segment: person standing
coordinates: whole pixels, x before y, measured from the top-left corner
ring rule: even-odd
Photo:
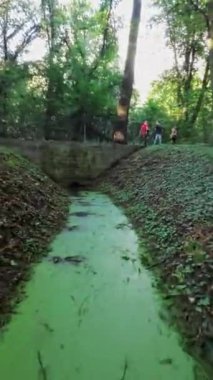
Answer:
[[[148,139],[149,131],[149,126],[147,121],[145,121],[141,124],[140,129],[140,134],[142,138],[142,140],[144,141],[144,145],[146,148]]]
[[[171,131],[170,137],[173,145],[174,143],[175,145],[177,138],[177,128],[175,127],[173,127]]]
[[[155,135],[154,144],[161,144],[162,142],[162,136],[163,128],[157,120],[155,128]]]

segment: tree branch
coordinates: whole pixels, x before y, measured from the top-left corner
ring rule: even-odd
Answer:
[[[25,22],[23,22],[23,23],[19,25],[15,28],[13,32],[10,33],[7,37],[7,39],[8,41],[14,37],[21,31],[19,30],[22,30],[25,25]]]
[[[22,41],[18,47],[17,47],[15,52],[12,57],[13,60],[15,61],[18,57],[29,44],[36,38],[38,33],[40,29],[40,25],[34,25],[29,29],[28,29]]]
[[[109,25],[112,12],[113,2],[113,0],[109,0],[109,7],[107,15],[105,27],[103,33],[102,44],[98,56],[93,64],[92,68],[90,69],[89,76],[91,76],[96,70],[106,51],[106,48],[109,31]]]

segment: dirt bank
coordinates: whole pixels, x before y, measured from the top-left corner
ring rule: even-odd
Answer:
[[[197,348],[197,352],[205,357],[209,362],[213,363],[213,210],[213,151],[207,148],[189,147],[171,147],[167,146],[158,148],[154,147],[139,152],[124,161],[110,172],[107,177],[101,184],[101,188],[112,194],[117,203],[125,207],[128,215],[136,227],[138,232],[146,241],[150,252],[141,258],[147,266],[158,271],[160,283],[163,288],[165,296],[188,341],[192,346]]]
[[[68,198],[61,189],[27,161],[16,155],[8,151],[0,150],[0,205],[1,209],[0,216],[0,326],[5,322],[11,310],[14,296],[18,287],[27,276],[29,272],[29,268],[32,263],[38,260],[41,254],[45,252],[51,239],[60,228],[64,222],[67,212]]]

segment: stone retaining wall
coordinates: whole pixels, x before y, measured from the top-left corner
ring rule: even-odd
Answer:
[[[140,147],[132,145],[106,144],[87,144],[71,142],[41,141],[28,141],[17,139],[0,139],[0,146],[4,146],[24,156],[36,164],[40,166],[43,171],[50,177],[57,182],[67,187],[76,184],[89,184],[96,178],[118,162],[123,158],[128,156],[138,149]]]

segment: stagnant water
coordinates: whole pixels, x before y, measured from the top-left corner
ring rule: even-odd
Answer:
[[[178,334],[162,320],[163,305],[160,298],[152,284],[152,276],[140,265],[139,254],[139,246],[136,234],[120,209],[115,206],[107,196],[96,193],[85,192],[71,198],[70,215],[66,229],[59,234],[52,245],[52,252],[35,269],[33,276],[26,289],[26,296],[0,340],[0,379],[7,380],[196,380],[206,378],[200,372],[198,364],[182,348]],[[71,256],[77,256],[73,263]]]

